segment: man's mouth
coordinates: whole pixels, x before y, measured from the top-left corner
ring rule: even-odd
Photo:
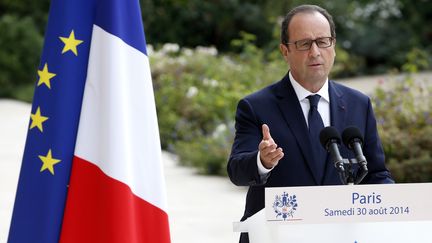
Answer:
[[[313,64],[309,64],[308,66],[313,67],[317,67],[323,65],[319,63],[311,63]]]

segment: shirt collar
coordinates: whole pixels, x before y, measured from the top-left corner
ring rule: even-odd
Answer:
[[[319,95],[325,100],[329,103],[330,103],[328,87],[328,77],[326,80],[322,88],[316,93],[312,93],[299,84],[293,77],[290,70],[289,74],[289,78],[291,83],[300,102],[307,98],[310,95],[318,94]]]

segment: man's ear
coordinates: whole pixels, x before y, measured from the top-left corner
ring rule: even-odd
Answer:
[[[288,53],[289,51],[287,46],[281,43],[279,46],[280,51],[286,61],[288,61]]]

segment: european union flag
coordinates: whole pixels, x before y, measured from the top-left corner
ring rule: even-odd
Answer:
[[[69,181],[86,79],[92,31],[95,24],[102,26],[111,25],[110,31],[127,43],[132,43],[135,48],[146,54],[144,35],[138,0],[52,0],[41,61],[37,71],[38,77],[36,82],[28,132],[10,229],[8,242],[40,242],[47,243],[59,241],[65,205],[68,192]],[[119,28],[130,24],[129,28]]]

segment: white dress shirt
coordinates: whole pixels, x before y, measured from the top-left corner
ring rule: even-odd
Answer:
[[[308,98],[309,95],[313,95],[317,94],[321,96],[318,105],[318,111],[323,121],[324,127],[330,126],[330,101],[328,87],[328,77],[322,88],[316,93],[312,93],[299,84],[292,76],[291,72],[289,72],[289,78],[301,106],[306,123],[308,126],[308,115],[310,108],[310,104]],[[273,168],[268,169],[263,166],[260,159],[260,152],[257,153],[257,159],[258,171],[262,181],[266,181],[269,173]]]

